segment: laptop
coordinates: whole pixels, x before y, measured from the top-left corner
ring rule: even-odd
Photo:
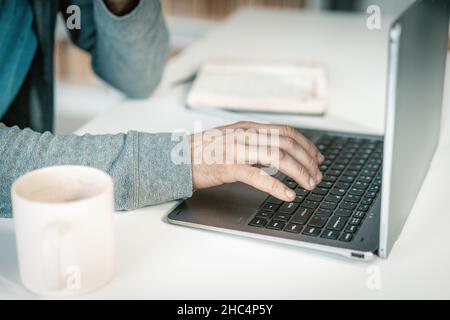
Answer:
[[[388,86],[386,104],[386,127],[384,136],[380,136],[318,130],[298,129],[314,142],[326,159],[320,168],[324,176],[322,183],[313,191],[305,190],[288,177],[278,172],[277,177],[297,192],[296,201],[288,203],[269,196],[246,185],[238,183],[197,191],[193,196],[176,207],[168,216],[168,221],[174,224],[222,232],[329,252],[357,259],[370,260],[377,256],[387,258],[404,225],[425,177],[439,141],[448,38],[450,5],[446,0],[423,0],[414,2],[392,25],[389,32],[389,60],[387,82]]]

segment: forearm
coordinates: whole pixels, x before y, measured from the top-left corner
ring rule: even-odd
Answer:
[[[155,0],[140,1],[131,12],[124,16],[118,17],[110,13],[102,1],[94,1],[94,13],[96,25],[96,34],[95,49],[91,51],[93,58],[93,68],[98,75],[110,84],[123,92],[130,98],[145,98],[156,88],[161,78],[169,50],[169,38],[159,1]]]
[[[135,7],[113,8],[111,3],[125,3],[119,0],[102,1],[96,0],[68,0],[60,9],[67,19],[66,9],[68,5],[76,5],[80,7],[83,19],[81,30],[68,30],[72,41],[79,47],[91,53],[94,71],[104,80],[131,98],[143,98],[149,96],[156,87],[162,75],[169,50],[169,38],[159,0],[139,0]]]
[[[49,133],[40,134],[29,130],[21,130],[16,127],[10,129],[0,123],[0,217],[9,216],[11,212],[10,193],[11,186],[15,179],[27,172],[42,167],[67,164],[91,166],[105,171],[113,177],[115,184],[115,204],[117,210],[129,210],[177,199],[189,197],[192,191],[192,181],[190,165],[186,164],[179,165],[172,162],[171,155],[171,150],[177,142],[172,142],[170,134],[153,134],[141,133],[132,131],[127,134],[107,135],[53,135]]]

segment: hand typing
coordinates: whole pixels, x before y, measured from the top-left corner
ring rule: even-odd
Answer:
[[[240,122],[231,125],[210,130],[189,136],[194,189],[201,189],[221,185],[227,183],[242,182],[268,193],[277,198],[284,201],[293,201],[295,197],[295,192],[275,178],[254,165],[261,165],[279,170],[296,181],[300,185],[306,189],[312,190],[321,182],[322,176],[318,166],[325,160],[323,156],[313,144],[298,131],[288,126],[268,125],[249,122]]]

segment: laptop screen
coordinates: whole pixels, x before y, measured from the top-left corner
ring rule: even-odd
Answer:
[[[388,86],[383,172],[382,204],[380,226],[380,241],[379,254],[382,258],[387,256],[400,233],[418,194],[428,170],[439,140],[443,94],[449,30],[449,5],[446,0],[422,0],[414,3],[393,25],[390,32]]]

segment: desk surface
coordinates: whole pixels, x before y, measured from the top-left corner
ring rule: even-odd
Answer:
[[[184,128],[192,131],[194,121],[201,121],[205,128],[240,119],[263,119],[308,127],[318,127],[379,133],[383,131],[385,76],[387,57],[387,21],[382,31],[368,31],[365,26],[365,17],[340,14],[330,15],[254,10],[242,12],[189,48],[168,65],[164,79],[155,97],[146,101],[122,103],[95,119],[80,131],[93,133],[122,132],[130,129],[154,132]],[[314,251],[233,236],[170,225],[166,221],[166,215],[176,202],[116,215],[117,263],[117,275],[111,284],[85,298],[178,298],[182,299],[249,298],[255,299],[350,298],[450,298],[450,252],[447,246],[450,242],[450,216],[447,201],[450,176],[450,137],[448,133],[449,99],[446,95],[442,141],[403,233],[387,260],[377,259],[369,264]],[[328,67],[331,85],[331,103],[328,115],[322,118],[250,115],[221,113],[205,114],[189,111],[183,108],[183,98],[186,88],[172,86],[173,81],[184,78],[196,70],[201,62],[208,57],[252,57],[256,55],[276,60],[281,58],[324,61]],[[0,220],[0,298],[34,298],[20,286],[12,220]],[[447,82],[446,93],[450,92]]]

